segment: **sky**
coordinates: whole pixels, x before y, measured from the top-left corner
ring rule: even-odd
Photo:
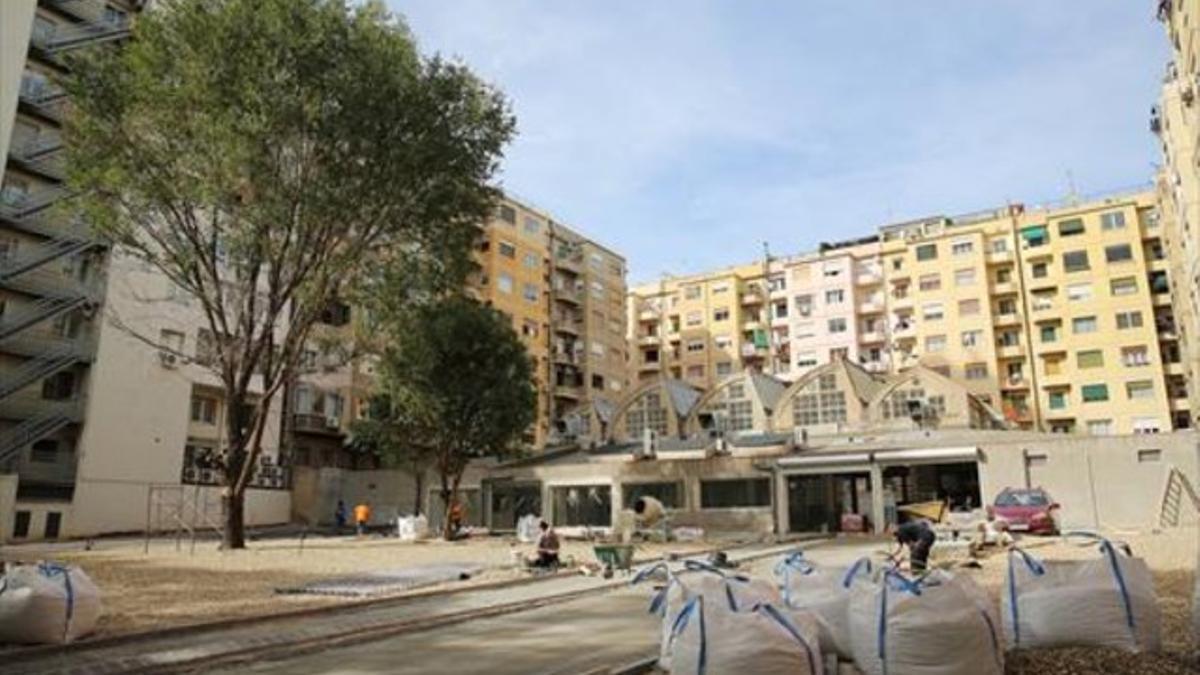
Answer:
[[[920,1],[618,0],[388,0],[412,28],[423,52],[460,59],[509,97],[519,133],[505,152],[500,186],[627,257],[633,284],[761,259],[764,241],[774,256],[814,250],[819,243],[867,236],[884,224],[939,214],[951,215],[1018,202],[1032,205],[1076,194],[1085,195],[1149,183],[1159,152],[1147,125],[1169,54],[1163,28],[1154,18],[1152,0],[924,0]]]

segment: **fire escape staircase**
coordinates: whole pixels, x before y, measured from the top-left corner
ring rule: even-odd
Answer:
[[[38,174],[48,179],[59,182],[65,180],[65,173],[61,159],[63,144],[59,139],[32,139],[24,142],[17,142],[10,146],[9,153],[10,158],[15,161],[18,167],[28,172]]]
[[[50,55],[55,55],[72,50],[124,39],[130,36],[129,22],[124,18],[113,20],[88,10],[100,10],[103,6],[82,0],[52,0],[49,4],[79,20],[79,23],[58,24],[51,30],[35,30],[32,41],[35,47]]]

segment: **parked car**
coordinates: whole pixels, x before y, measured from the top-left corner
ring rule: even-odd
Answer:
[[[1057,515],[1060,507],[1043,488],[1006,488],[997,495],[993,505],[988,507],[989,514],[1007,522],[1009,531],[1026,531],[1032,534],[1043,534],[1052,535],[1058,533]]]

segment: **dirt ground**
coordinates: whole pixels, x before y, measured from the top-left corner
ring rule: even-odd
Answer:
[[[474,563],[486,568],[470,580],[452,584],[456,588],[529,575],[514,567],[514,554],[531,554],[531,546],[509,538],[485,537],[456,542],[430,541],[403,543],[394,538],[309,537],[301,548],[299,539],[274,539],[249,543],[245,551],[220,551],[213,541],[197,543],[194,555],[185,541],[178,552],[173,541],[152,540],[149,553],[144,553],[142,540],[97,540],[93,550],[84,550],[84,543],[11,547],[0,550],[0,562],[51,560],[80,565],[103,591],[105,612],[97,633],[100,637],[350,602],[356,599],[275,593],[277,589],[348,574],[444,563]],[[709,548],[704,543],[645,544],[637,544],[636,559],[660,558],[665,552],[686,552]],[[591,543],[563,541],[563,558],[583,562],[595,561]],[[426,592],[438,586],[426,586],[414,592]]]
[[[1014,674],[1076,675],[1103,673],[1109,675],[1124,674],[1199,673],[1196,651],[1200,646],[1193,643],[1191,633],[1191,612],[1194,572],[1197,556],[1197,529],[1179,529],[1147,534],[1115,532],[1109,534],[1111,540],[1128,542],[1135,555],[1145,559],[1153,572],[1162,613],[1163,653],[1148,655],[1134,655],[1108,649],[1056,649],[1009,655],[1007,671]],[[1019,545],[1041,559],[1065,560],[1095,557],[1095,545],[1056,538],[1026,537]],[[1007,556],[1000,552],[982,560],[982,569],[962,569],[982,584],[999,604],[999,595],[1007,568]]]

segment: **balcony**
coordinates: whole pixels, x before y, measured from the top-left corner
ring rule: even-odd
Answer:
[[[870,344],[886,342],[887,337],[883,330],[877,328],[872,330],[859,333],[859,340],[860,344]]]
[[[577,319],[556,318],[552,320],[553,329],[557,332],[576,336],[580,334],[582,327],[582,321]]]
[[[1152,295],[1152,304],[1156,307],[1165,306],[1170,307],[1172,302],[1169,290],[1157,290]]]
[[[916,335],[916,328],[915,323],[911,323],[898,324],[893,327],[892,336],[897,339],[915,339]]]
[[[1001,379],[1001,388],[1005,390],[1028,390],[1030,387],[1030,380],[1022,375],[1018,376],[1009,375]]]
[[[314,413],[292,413],[293,429],[298,432],[317,433],[335,435],[340,434],[342,430],[341,420],[339,416],[330,416]]]
[[[1045,389],[1060,389],[1065,387],[1069,387],[1072,383],[1071,376],[1064,372],[1060,371],[1053,373],[1043,373],[1039,378],[1039,385]]]
[[[751,306],[760,305],[765,302],[765,297],[761,290],[754,289],[743,292],[740,296],[740,301],[743,306]]]
[[[991,291],[992,295],[1007,295],[1016,294],[1018,291],[1016,284],[1010,281],[1008,282],[998,282],[993,285]]]
[[[1173,411],[1190,411],[1190,403],[1186,396],[1181,398],[1179,397],[1171,398],[1169,402],[1170,408]]]
[[[861,314],[876,314],[883,313],[885,310],[883,301],[880,299],[868,299],[860,303],[858,307],[858,312]]]
[[[639,310],[638,317],[639,321],[657,321],[660,317],[660,310],[653,307],[644,307]]]
[[[556,384],[553,388],[553,395],[557,398],[561,398],[576,401],[580,400],[583,396],[583,389],[582,385],[570,384]]]
[[[989,264],[999,264],[1012,263],[1015,259],[1014,253],[1008,249],[1003,251],[988,251],[986,255],[986,262]]]
[[[666,338],[669,343],[676,343],[680,342],[681,338],[680,332],[676,329],[668,332]]]
[[[1025,358],[1025,351],[1023,347],[1019,345],[997,345],[996,353],[998,358]]]
[[[662,368],[662,364],[661,361],[643,361],[638,366],[639,372],[660,372]]]
[[[762,322],[760,317],[751,316],[745,319],[742,324],[742,328],[745,330],[757,330],[765,328],[764,324]]]
[[[901,297],[897,297],[893,295],[890,303],[893,310],[897,310],[912,309],[915,304],[911,295],[906,295]]]
[[[586,362],[585,354],[581,351],[556,350],[553,351],[552,359],[555,364],[575,367],[580,368],[584,366]]]
[[[642,347],[657,346],[661,344],[661,337],[657,335],[640,335],[637,340],[637,344]]]
[[[883,361],[867,361],[861,365],[864,369],[871,373],[882,374],[888,371],[887,364]]]
[[[766,347],[761,347],[748,343],[741,346],[741,356],[745,359],[750,359],[765,358],[769,353],[769,349]]]
[[[575,288],[555,288],[552,292],[556,301],[578,306],[582,304],[583,298],[583,293],[581,289]]]
[[[554,257],[554,267],[558,270],[579,274],[583,271],[584,260],[582,254],[573,254],[561,255],[561,254]]]
[[[878,270],[859,270],[855,276],[855,284],[858,286],[870,286],[880,284],[883,280],[882,273]]]
[[[999,313],[994,316],[993,322],[995,326],[1019,325],[1022,321],[1022,317],[1020,312],[1009,312],[1007,313]]]
[[[1163,364],[1164,372],[1167,375],[1177,375],[1186,376],[1187,374],[1183,362],[1170,362]]]

